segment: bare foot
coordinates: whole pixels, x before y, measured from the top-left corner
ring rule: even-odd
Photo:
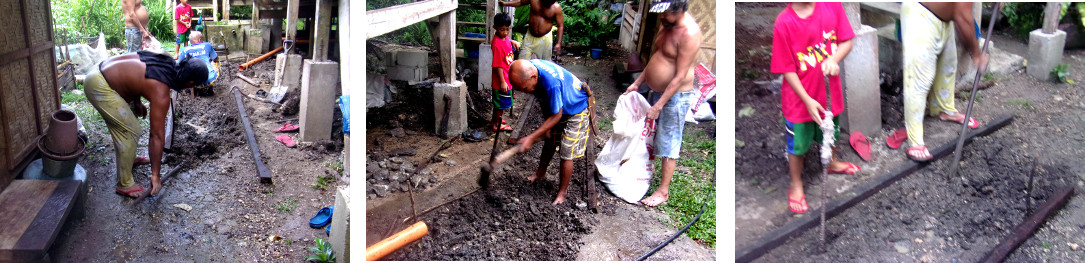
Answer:
[[[153,177],[151,178],[152,184],[151,195],[157,195],[160,191],[162,188],[162,183],[160,179],[158,178]]]
[[[122,188],[118,187],[115,189],[116,193],[125,196],[130,197],[137,198],[142,195],[144,191],[146,191],[143,187],[137,184],[133,184],[132,186]]]
[[[670,198],[669,197],[668,193],[661,193],[660,191],[656,191],[653,195],[647,198],[641,200],[641,204],[642,203],[650,207],[654,207],[659,205],[668,200]]]
[[[565,201],[565,197],[564,194],[559,194],[555,200],[552,204],[553,205],[557,205],[562,203]]]
[[[536,180],[541,179],[545,179],[545,173],[544,173],[540,175],[539,173],[536,173],[526,179],[530,182],[536,182]]]

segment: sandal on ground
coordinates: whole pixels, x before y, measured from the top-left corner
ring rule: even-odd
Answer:
[[[871,161],[873,158],[871,150],[870,143],[869,139],[865,136],[859,131],[855,131],[850,135],[849,142],[852,147],[861,158],[865,161]]]
[[[791,211],[800,214],[807,212],[809,210],[809,206],[807,204],[805,198],[805,194],[804,194],[797,199],[791,199],[791,190],[789,190],[788,193],[789,204],[788,206]],[[806,208],[802,210],[795,210],[794,206],[796,205],[798,205],[804,207]]]
[[[924,145],[919,146],[908,148],[906,153],[909,158],[915,161],[920,162],[925,162],[929,161],[934,158]]]
[[[862,169],[858,166],[852,163],[847,163],[848,167],[844,169],[838,170],[836,170],[828,169],[828,173],[841,174],[854,175]]]
[[[907,134],[906,129],[902,128],[893,132],[890,136],[886,138],[886,142],[889,147],[893,149],[899,148],[907,138]]]
[[[331,220],[333,212],[333,206],[328,206],[330,207],[325,207],[319,210],[309,221],[309,225],[314,228],[320,228],[325,226],[329,224]]]
[[[505,132],[513,131],[513,129],[511,126],[502,124],[500,128],[498,129],[493,129],[494,132],[501,131],[507,131]]]
[[[300,126],[295,125],[290,123],[285,123],[282,127],[274,129],[273,131],[276,132],[293,132],[299,130]]]
[[[293,148],[297,145],[296,144],[292,138],[288,135],[283,134],[276,137],[276,140],[284,144],[284,145],[289,148]]]
[[[979,125],[977,121],[973,118],[968,118],[968,127],[972,129],[975,129],[979,127]],[[940,116],[941,121],[946,121],[958,123],[962,123],[963,121],[963,116],[960,120],[956,119],[945,118]],[[955,116],[961,113],[957,113],[952,116]]]
[[[120,188],[116,188],[115,191],[118,194],[123,196],[135,198],[141,196],[143,192],[145,190],[142,186],[138,185],[134,185],[132,189],[125,191]]]
[[[481,142],[481,141],[489,139],[484,133],[477,131],[466,131],[461,134],[461,135],[465,141],[472,142]]]

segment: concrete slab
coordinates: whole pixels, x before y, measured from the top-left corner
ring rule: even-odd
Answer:
[[[330,139],[332,132],[333,121],[337,88],[339,83],[339,67],[338,62],[305,60],[304,62],[300,98],[299,118],[300,130],[299,137],[302,142],[310,142],[320,140]]]
[[[1062,62],[1062,56],[1066,38],[1066,31],[1057,30],[1052,34],[1043,33],[1039,28],[1029,33],[1029,45],[1027,73],[1031,76],[1043,80],[1048,80],[1052,78],[1050,73],[1056,66]]]
[[[881,104],[879,70],[878,61],[879,63],[879,50],[877,30],[872,27],[864,25],[855,31],[855,36],[852,40],[852,49],[841,65],[841,74],[843,85],[845,104],[846,108],[840,119],[842,127],[850,132],[859,131],[869,135],[876,134],[881,131],[881,110]]]
[[[997,48],[996,43],[992,41],[988,50],[989,56],[987,74],[992,75],[1006,75],[1019,70],[1024,67],[1024,58],[1018,55],[1010,53],[1004,50]],[[971,85],[974,80],[977,70],[972,64],[971,58],[968,54],[958,57],[959,61],[959,68],[967,68],[959,73],[956,81],[958,86],[965,85]],[[980,43],[981,47],[987,39],[981,39]]]
[[[466,83],[457,80],[450,83],[435,83],[433,89],[433,96],[435,119],[435,130],[438,135],[445,137],[457,136],[468,128],[467,121],[467,107],[466,103],[467,89]],[[445,110],[446,104],[444,98],[446,94],[450,97],[449,114],[447,114],[447,127],[443,127],[441,123],[445,121]]]
[[[350,246],[349,240],[350,238],[350,194],[347,186],[339,186],[337,189],[332,218],[329,241],[336,256],[336,262],[341,263],[350,262],[349,252]]]
[[[396,66],[394,67],[388,68],[388,75],[389,79],[396,80],[400,80],[404,81],[415,82],[424,80],[428,75],[428,71],[427,67]]]
[[[291,54],[289,55],[281,54],[276,55],[276,70],[274,84],[273,86],[277,86],[282,85],[290,87],[290,90],[295,90],[301,86],[302,66],[302,57],[297,54]]]
[[[479,44],[478,72],[478,87],[479,91],[484,91],[492,89],[492,77],[493,67],[492,69],[493,56],[490,44]]]
[[[399,66],[418,67],[424,67],[428,65],[428,52],[423,50],[413,49],[403,49],[397,51],[394,56],[395,56],[395,65]]]

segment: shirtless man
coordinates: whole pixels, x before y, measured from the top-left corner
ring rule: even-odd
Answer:
[[[151,35],[145,26],[149,23],[149,14],[145,7],[142,4],[142,0],[122,0],[122,7],[125,24],[125,34],[127,45],[127,52],[132,53],[142,49],[142,43],[144,39],[149,39]]]
[[[87,74],[85,82],[85,93],[88,100],[100,114],[107,125],[113,140],[116,153],[117,181],[115,192],[123,196],[138,197],[146,190],[134,182],[132,174],[132,165],[137,162],[135,157],[138,139],[143,132],[136,117],[146,118],[148,110],[139,99],[144,98],[150,102],[150,138],[148,144],[152,175],[151,180],[151,194],[157,194],[162,186],[160,178],[161,162],[165,135],[166,115],[171,103],[170,91],[187,89],[206,80],[208,72],[205,63],[194,57],[177,64],[167,55],[144,51],[107,58]]]
[[[952,3],[948,2],[930,3],[912,3],[901,4],[901,32],[909,37],[903,40],[904,74],[904,115],[906,134],[911,146],[906,152],[907,157],[917,161],[927,161],[933,158],[924,144],[923,135],[923,120],[925,111],[932,116],[937,115],[940,120],[958,123],[967,122],[970,128],[978,128],[979,124],[974,118],[967,119],[955,107],[954,89],[957,71],[957,41],[965,48],[977,69],[986,66],[988,58],[982,51],[975,36],[974,19],[972,15],[972,3]],[[897,138],[890,143],[899,145],[904,136],[893,135],[890,139]]]
[[[518,7],[526,4],[530,4],[530,14],[528,23],[529,27],[529,34],[525,35],[520,52],[517,57],[520,59],[537,59],[552,60],[554,53],[560,54],[564,30],[563,12],[561,6],[554,0],[512,0],[510,1],[498,1],[501,5],[513,7]],[[557,32],[557,40],[556,45],[553,39],[552,32],[555,24]]]
[[[657,34],[652,46],[654,50],[644,71],[627,89],[626,93],[637,91],[644,82],[652,89],[648,99],[653,106],[648,110],[648,118],[655,120],[656,133],[654,137],[654,149],[650,149],[654,156],[662,158],[662,179],[659,186],[651,196],[640,201],[648,206],[658,206],[669,198],[669,184],[676,166],[676,160],[679,156],[681,146],[685,115],[689,110],[693,99],[691,91],[694,87],[694,58],[702,40],[702,34],[699,26],[692,16],[687,13],[688,3],[684,0],[662,2],[653,6],[650,12],[660,13],[662,26]]]

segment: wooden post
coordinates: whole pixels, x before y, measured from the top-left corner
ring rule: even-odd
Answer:
[[[1042,32],[1046,34],[1052,34],[1056,33],[1058,20],[1061,9],[1061,3],[1057,2],[1048,2],[1044,10],[1044,15],[1043,19]]]
[[[260,17],[259,12],[259,8],[258,1],[253,0],[252,11],[252,18],[250,26],[250,28],[256,29],[259,28],[259,21]]]
[[[223,0],[223,20],[228,21],[230,20],[230,9],[231,5],[230,1],[232,0]]]
[[[216,22],[219,21],[219,17],[218,12],[219,8],[218,1],[220,0],[211,0],[213,1],[212,10],[213,16],[212,20]],[[223,1],[227,1],[229,0],[225,0]]]
[[[294,41],[296,40],[297,30],[297,25],[299,5],[299,0],[288,0],[288,3],[286,11],[286,21],[285,36],[287,40]],[[287,50],[287,54],[291,51]]]
[[[495,31],[493,27],[494,21],[494,17],[496,14],[495,10],[497,10],[498,6],[498,0],[487,0],[486,11],[486,15],[485,20],[486,24],[485,28],[486,32],[487,40],[493,39],[494,35],[495,35]],[[488,42],[483,43],[489,43]]]
[[[437,46],[442,68],[441,73],[441,81],[445,83],[450,83],[456,79],[455,72],[455,43],[456,39],[454,35],[455,31],[455,10],[453,10],[438,16],[437,23],[427,23],[432,37],[434,38],[434,42]]]
[[[313,41],[310,42],[313,50],[312,55],[314,61],[327,61],[328,47],[330,36],[331,19],[332,0],[316,0],[316,12],[314,20],[315,26],[311,27],[314,34]]]

